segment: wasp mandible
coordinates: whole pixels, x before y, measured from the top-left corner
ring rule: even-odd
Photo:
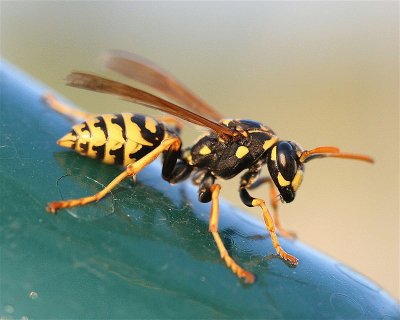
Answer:
[[[191,177],[194,184],[198,186],[198,198],[200,202],[207,203],[211,201],[209,229],[213,236],[221,257],[234,274],[247,283],[252,283],[256,280],[254,275],[237,264],[228,253],[218,232],[219,203],[218,201],[221,188],[216,179],[230,179],[244,171],[239,183],[239,192],[242,202],[248,207],[260,207],[275,250],[282,259],[295,267],[298,263],[298,259],[284,250],[279,243],[277,231],[286,237],[291,235],[281,227],[279,220],[277,195],[284,203],[292,202],[302,182],[305,163],[313,159],[331,157],[360,160],[372,163],[373,159],[369,156],[342,152],[336,147],[325,146],[306,150],[293,141],[280,140],[271,128],[256,121],[225,119],[212,107],[200,99],[174,78],[151,63],[133,54],[113,50],[106,57],[105,64],[108,68],[149,87],[164,95],[168,100],[128,85],[91,74],[80,72],[73,72],[67,76],[66,83],[71,86],[114,95],[126,100],[165,112],[173,117],[163,117],[159,119],[140,114],[128,113],[98,115],[86,113],[72,108],[60,102],[50,95],[45,96],[47,103],[57,111],[69,117],[80,118],[85,121],[72,127],[74,128],[57,142],[61,146],[72,149],[84,156],[98,159],[105,163],[125,166],[124,170],[101,191],[91,196],[68,200],[48,203],[47,210],[54,214],[60,209],[84,205],[101,199],[126,178],[134,176],[161,155],[163,159],[162,177],[171,184],[180,182]],[[208,133],[201,137],[191,147],[183,148],[180,136],[181,125],[178,118],[209,129]],[[265,183],[269,185],[273,217],[263,199],[252,197],[248,191]],[[260,177],[260,170],[266,165],[269,172],[269,177]]]

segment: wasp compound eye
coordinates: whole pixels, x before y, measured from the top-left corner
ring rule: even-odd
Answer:
[[[297,170],[297,160],[296,162],[297,157],[296,150],[291,143],[285,141],[278,143],[277,150],[277,160],[278,168],[284,179],[288,181],[292,181],[296,174]]]

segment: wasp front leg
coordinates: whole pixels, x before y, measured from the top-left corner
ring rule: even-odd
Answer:
[[[142,158],[135,162],[127,166],[125,170],[103,189],[99,192],[91,196],[75,199],[53,202],[49,203],[47,207],[47,211],[54,214],[60,209],[61,209],[79,206],[83,206],[89,203],[99,201],[121,182],[128,177],[133,177],[144,168],[152,162],[163,152],[171,149],[175,151],[175,153],[180,149],[181,145],[181,141],[178,137],[174,137],[163,140],[160,145],[153,150]]]
[[[239,189],[240,195],[242,201],[245,205],[250,207],[254,207],[258,206],[262,209],[264,221],[269,232],[271,237],[272,243],[276,251],[280,257],[295,267],[298,263],[298,259],[292,255],[288,254],[281,246],[279,242],[278,238],[276,234],[276,226],[274,220],[271,215],[265,203],[265,200],[253,197],[248,193],[247,188],[249,186],[249,182],[253,179],[249,179],[252,173],[248,173],[242,177],[241,184]]]
[[[280,220],[279,209],[280,198],[277,190],[273,183],[272,179],[269,177],[263,177],[258,179],[253,183],[245,187],[250,190],[254,189],[258,187],[263,184],[268,183],[270,188],[269,193],[269,197],[272,208],[275,226],[281,236],[289,239],[293,239],[297,238],[296,232],[286,230],[282,225]]]

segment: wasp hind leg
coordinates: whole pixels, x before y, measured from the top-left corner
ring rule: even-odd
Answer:
[[[47,207],[47,211],[54,214],[60,209],[61,209],[79,206],[83,206],[89,203],[99,201],[105,196],[114,188],[126,178],[135,176],[139,172],[145,167],[155,160],[161,153],[167,150],[179,150],[181,145],[181,140],[177,137],[172,137],[174,138],[169,138],[162,141],[161,144],[145,156],[134,163],[127,166],[125,170],[120,174],[103,189],[99,192],[91,196],[61,201],[54,202],[50,202]]]
[[[218,232],[219,206],[219,193],[221,188],[219,184],[213,184],[210,188],[212,202],[211,209],[209,225],[209,230],[213,236],[221,257],[224,261],[227,267],[238,277],[244,280],[245,283],[252,283],[256,280],[254,275],[237,264],[229,255]]]
[[[87,120],[95,117],[99,115],[96,114],[88,113],[72,107],[60,101],[53,95],[49,93],[47,93],[42,96],[44,102],[51,108],[61,114],[73,120]]]

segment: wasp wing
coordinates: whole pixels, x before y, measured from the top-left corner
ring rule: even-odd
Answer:
[[[103,77],[81,72],[73,72],[66,77],[66,84],[71,86],[94,91],[116,95],[124,99],[155,109],[165,112],[195,124],[206,127],[214,131],[220,135],[230,136],[234,136],[238,134],[237,132],[232,130],[221,124],[208,119],[154,95],[141,90],[116,81],[110,80]]]
[[[106,67],[127,77],[156,89],[167,97],[186,107],[211,119],[218,121],[224,118],[215,109],[205,102],[203,101],[173,77],[152,63],[137,55],[131,53],[120,51],[111,51],[105,55],[103,60]]]

